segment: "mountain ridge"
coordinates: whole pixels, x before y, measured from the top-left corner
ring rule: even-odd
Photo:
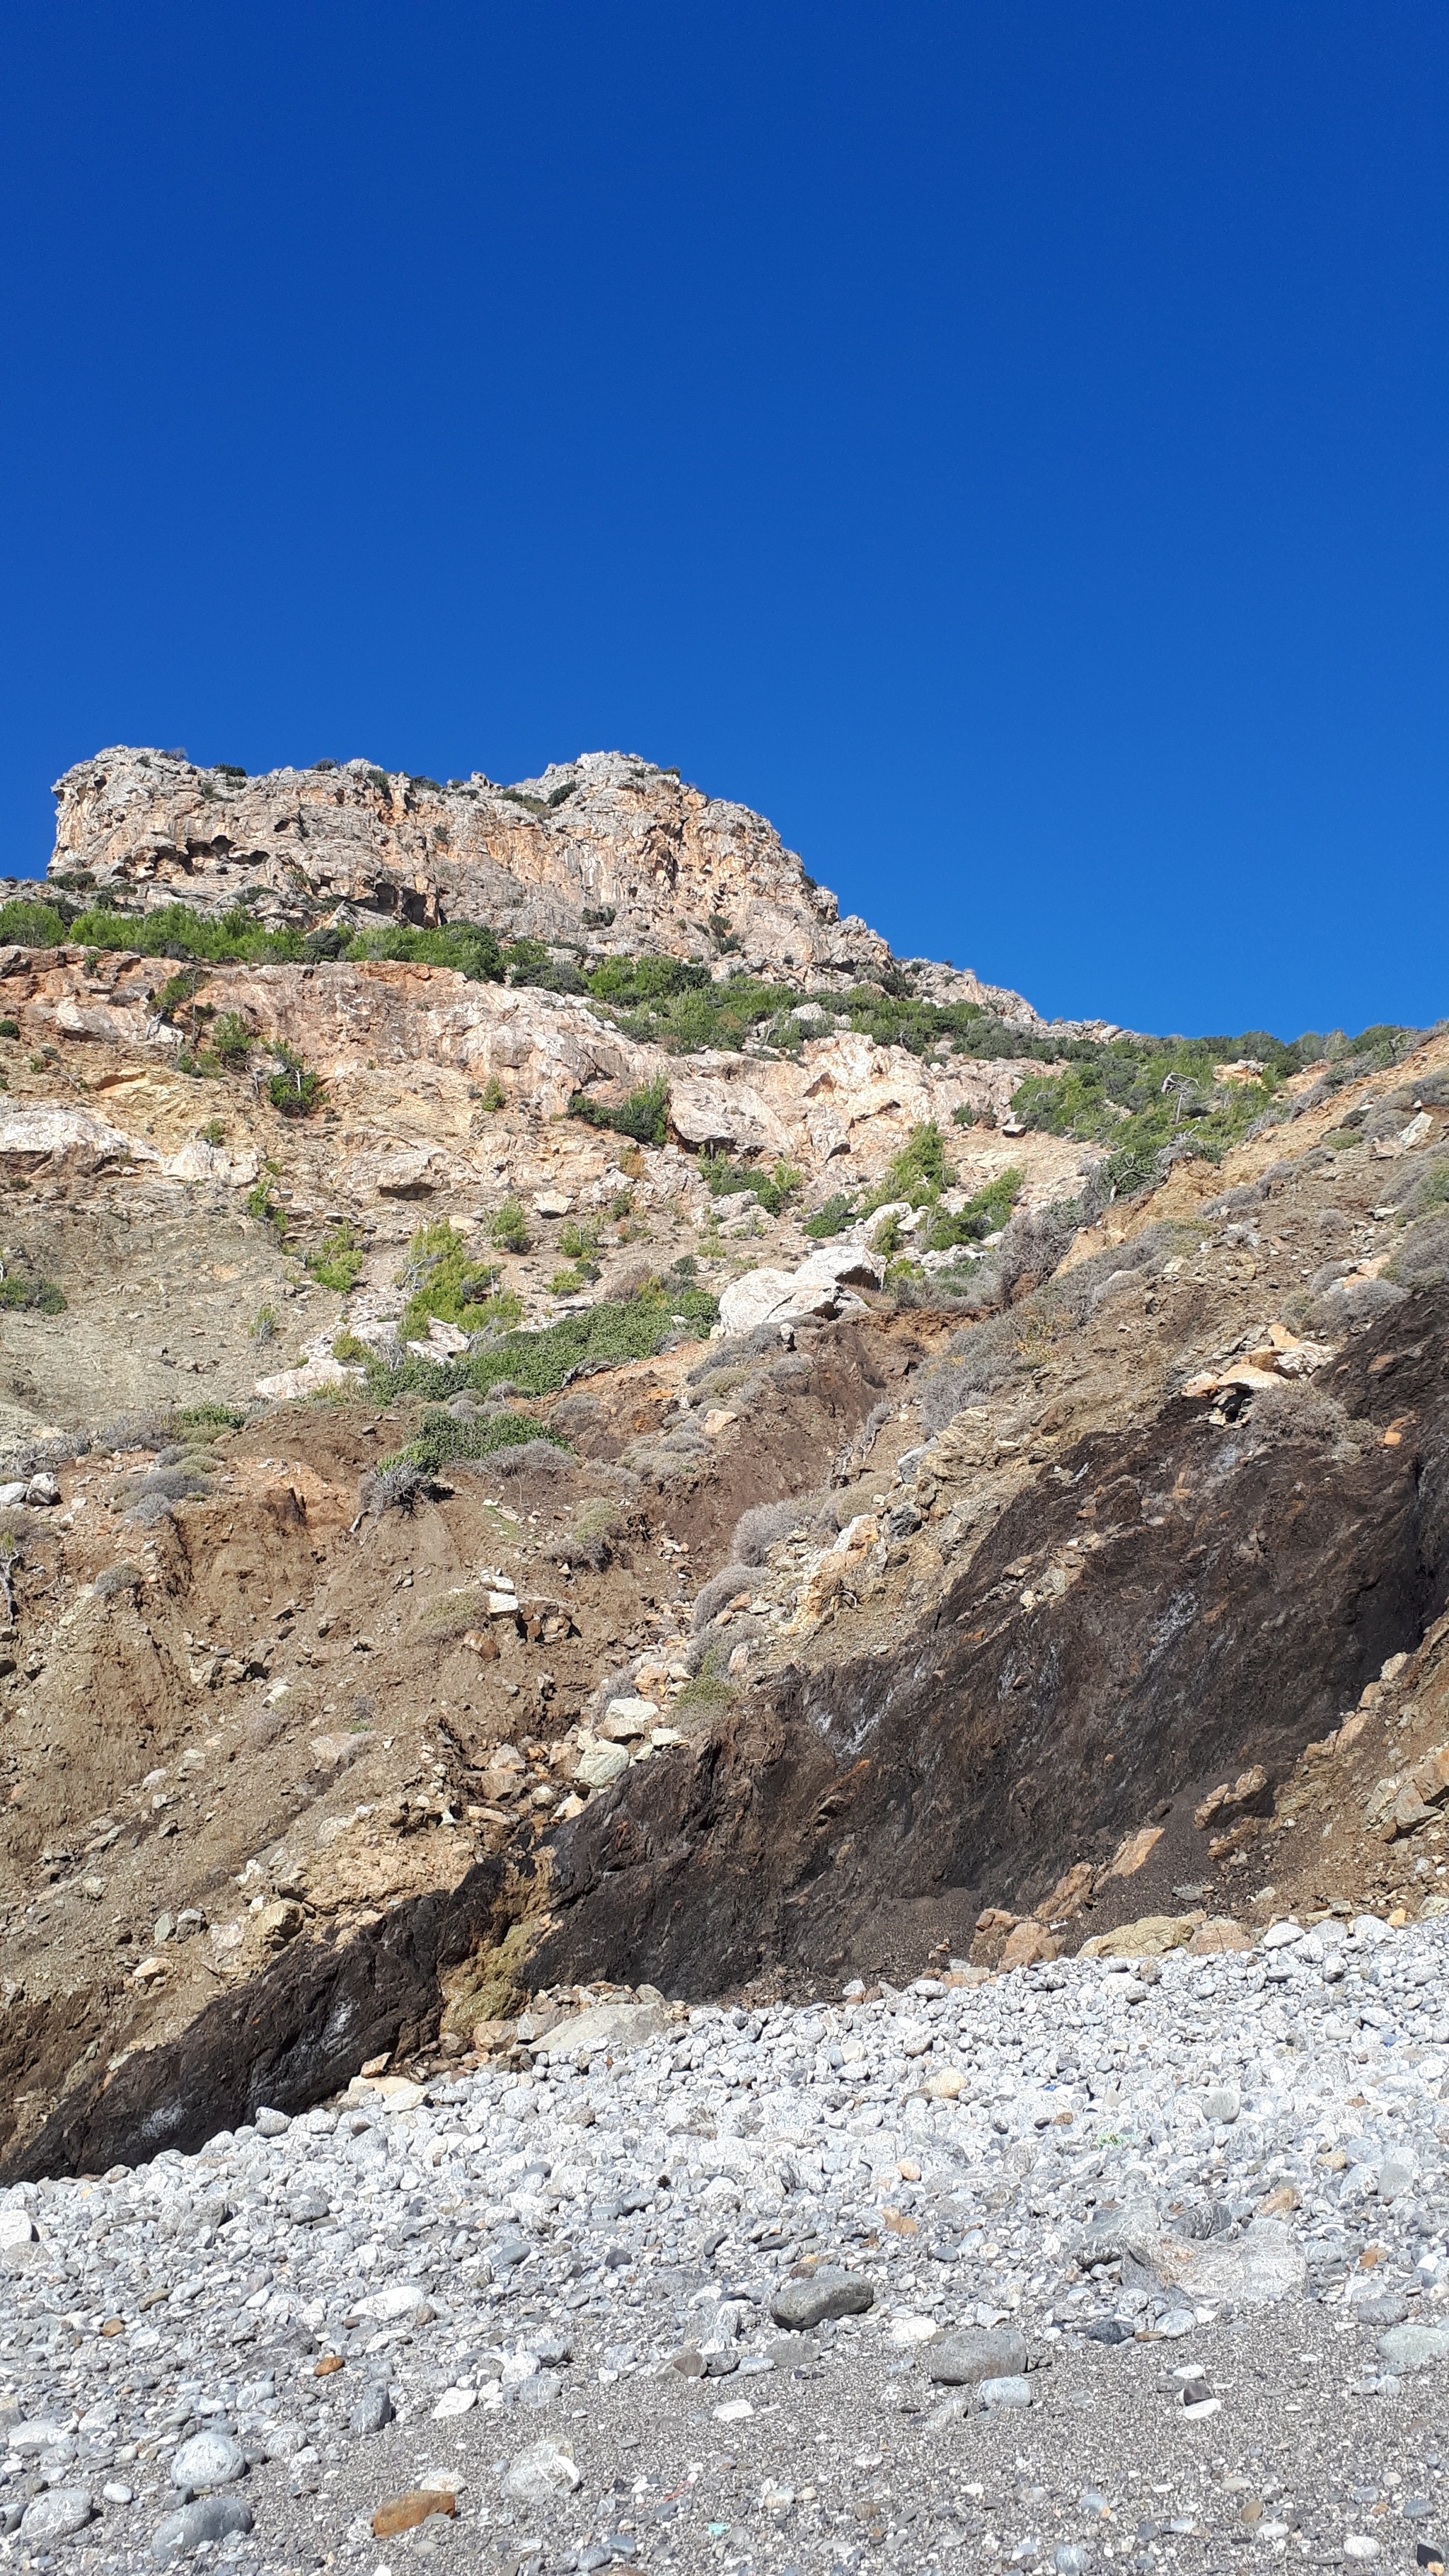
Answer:
[[[247,777],[228,765],[204,770],[175,754],[117,745],[73,766],[56,783],[56,844],[47,871],[51,883],[86,882],[149,904],[180,896],[203,909],[250,902],[264,920],[297,921],[319,902],[422,926],[467,919],[511,935],[585,947],[600,955],[658,954],[707,959],[722,974],[739,969],[837,985],[893,969],[889,945],[812,879],[769,822],[739,802],[709,797],[671,771],[622,753],[591,753],[504,788],[480,773],[445,784],[356,760]],[[1038,1017],[1017,993],[985,984],[971,971],[912,960],[930,976],[940,999],[978,1000],[1026,1022]]]

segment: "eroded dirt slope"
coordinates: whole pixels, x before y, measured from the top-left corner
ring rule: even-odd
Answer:
[[[185,1132],[185,1078],[92,1029],[66,1058],[14,1041],[13,1094],[22,1114],[129,1119],[118,1146],[81,1125],[5,1165],[14,1275],[55,1282],[70,1304],[6,1313],[16,1484],[5,1517],[12,1614],[2,1661],[5,2171],[97,2168],[239,2119],[266,2098],[295,2108],[369,2063],[518,2046],[517,2006],[555,1983],[599,1976],[693,1993],[918,1972],[932,1954],[995,1961],[1008,1937],[1071,1945],[1136,1917],[1247,1916],[1271,1903],[1437,1902],[1444,1584],[1446,1292],[1435,1255],[1445,1042],[1107,1219],[1071,1246],[1037,1222],[1070,1177],[1070,1155],[1045,1138],[1002,1305],[972,1316],[860,1280],[829,1310],[708,1342],[672,1329],[654,1351],[539,1394],[467,1391],[467,1357],[430,1342],[426,1386],[317,1367],[342,1329],[398,1330],[418,1222],[447,1212],[483,1248],[498,1204],[522,1194],[534,1243],[502,1264],[532,1323],[575,1309],[546,1285],[566,1209],[599,1220],[596,1300],[652,1278],[725,1290],[762,1262],[793,1270],[809,1248],[795,1215],[746,1210],[725,1234],[691,1157],[476,1103],[466,1195],[424,1154],[385,1188],[388,1132],[366,1061],[328,1076],[339,1128],[369,1101],[369,1153],[279,1120],[257,1085],[217,1084],[218,1143]],[[448,1466],[392,1501],[376,1470],[416,1434],[430,1398],[554,1437]],[[352,1290],[323,1288],[296,1256],[345,1221],[363,1256]],[[284,1167],[289,1229],[247,1211],[239,1173]],[[807,1177],[817,1201],[830,1190],[833,1151]]]

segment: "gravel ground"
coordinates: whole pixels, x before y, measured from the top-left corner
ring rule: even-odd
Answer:
[[[206,2567],[392,2570],[432,2556],[466,2569],[992,2567],[1218,2569],[1267,2553],[1329,2566],[1377,2557],[1406,2568],[1441,2537],[1440,2457],[1449,2366],[1447,1923],[1394,1932],[1368,1919],[1272,1931],[1253,1954],[1122,1964],[1071,1960],[978,1985],[934,1981],[809,2009],[685,2011],[650,1995],[588,2009],[542,2034],[532,2070],[430,2085],[357,2083],[338,2103],[89,2182],[21,2187],[0,2199],[0,2548],[17,2567]],[[453,2501],[407,2532],[373,2534],[377,2511],[407,2493]]]

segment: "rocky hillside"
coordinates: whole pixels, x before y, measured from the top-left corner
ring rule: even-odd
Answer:
[[[919,1975],[932,1961],[990,1975],[1091,1941],[1225,1948],[1288,1906],[1431,1914],[1447,1902],[1444,1617],[1449,1561],[1449,1036],[1174,1041],[1044,1022],[1015,996],[891,954],[812,883],[766,824],[635,760],[595,755],[512,789],[389,778],[358,763],[250,780],[158,753],[108,752],[66,776],[50,878],[0,911],[0,1749],[5,1767],[0,2152],[10,2175],[95,2170],[325,2095],[359,2072],[519,2059],[564,1991],[597,1977],[701,2001]]]

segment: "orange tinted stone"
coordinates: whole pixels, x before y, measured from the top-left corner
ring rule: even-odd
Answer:
[[[394,2537],[418,2527],[432,2514],[456,2515],[456,2499],[454,2494],[443,2490],[411,2490],[379,2507],[372,2517],[371,2529],[375,2538]]]

